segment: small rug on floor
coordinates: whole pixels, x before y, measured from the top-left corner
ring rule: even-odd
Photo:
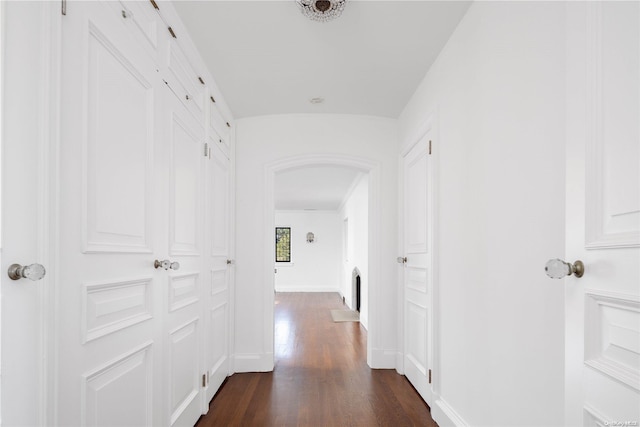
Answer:
[[[359,312],[351,310],[331,310],[331,314],[334,322],[359,322]]]

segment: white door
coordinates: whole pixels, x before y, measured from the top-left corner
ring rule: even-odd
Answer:
[[[204,127],[169,89],[163,92],[165,101],[163,122],[167,124],[165,131],[168,141],[168,184],[165,188],[169,195],[165,211],[169,213],[168,239],[168,259],[172,262],[179,262],[179,270],[172,270],[167,279],[168,303],[165,324],[167,341],[165,371],[168,376],[169,417],[171,425],[192,426],[201,414],[203,378],[204,371],[201,367],[202,339],[203,324],[202,320],[201,291],[204,281],[202,274],[204,258],[203,198],[204,184],[203,164],[204,160]]]
[[[584,276],[580,279],[572,275],[564,279],[566,306],[565,338],[566,342],[566,425],[637,425],[640,420],[640,107],[640,4],[636,2],[589,2],[568,4],[567,123],[567,223],[566,262],[581,260],[585,266]]]
[[[204,340],[205,350],[205,368],[207,375],[204,409],[206,413],[211,399],[229,373],[228,347],[229,343],[229,289],[230,269],[229,232],[229,210],[230,166],[228,157],[220,146],[220,139],[214,131],[210,129],[209,142],[209,150],[210,158],[207,162],[206,195],[207,204],[206,211],[207,250],[206,269],[208,279],[203,297],[205,308],[206,335]]]
[[[204,133],[202,122],[192,115],[161,79],[157,67],[124,26],[129,13],[114,2],[74,2],[68,6],[62,29],[60,188],[60,248],[58,257],[59,299],[57,420],[61,425],[194,425],[201,412],[201,367],[202,311],[200,299],[203,259],[203,161]]]
[[[431,204],[430,141],[432,131],[428,130],[403,158],[404,213],[404,272],[404,371],[406,376],[427,403],[431,401],[430,371],[431,335],[432,245],[432,208]]]
[[[2,88],[0,97],[2,156],[2,218],[1,309],[1,373],[1,416],[3,425],[41,425],[44,421],[44,403],[48,392],[41,387],[43,377],[49,374],[43,363],[45,336],[51,325],[43,321],[51,311],[49,306],[44,305],[53,286],[51,260],[48,248],[48,234],[52,213],[47,208],[49,175],[50,171],[47,156],[50,146],[54,143],[50,133],[48,107],[50,83],[46,52],[48,35],[43,24],[48,17],[49,5],[41,2],[0,2],[1,49],[0,58]],[[39,263],[45,266],[48,275],[36,282],[27,279],[11,280],[7,274],[8,267],[16,262],[25,265]]]
[[[65,425],[165,425],[166,417],[157,408],[164,407],[161,322],[164,315],[165,285],[169,272],[154,268],[154,261],[167,255],[160,230],[163,225],[162,199],[168,191],[160,184],[164,171],[160,166],[164,154],[156,147],[161,135],[157,118],[162,86],[154,66],[127,35],[117,3],[73,2],[68,8],[62,24],[61,111],[59,169],[59,249],[57,253],[57,355],[56,424]]]

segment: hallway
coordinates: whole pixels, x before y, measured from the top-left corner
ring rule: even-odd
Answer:
[[[366,363],[366,331],[357,322],[334,323],[331,318],[330,309],[345,309],[337,293],[277,293],[275,311],[275,371],[267,373],[244,373],[231,376],[211,402],[210,412],[199,421],[198,426],[398,426],[435,426],[427,407],[406,379],[392,370],[371,370]]]

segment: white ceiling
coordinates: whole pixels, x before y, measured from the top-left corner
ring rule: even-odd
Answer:
[[[337,210],[344,198],[360,176],[361,172],[346,167],[330,166],[321,166],[317,167],[308,167],[284,171],[276,174],[274,183],[275,191],[275,210]]]
[[[469,6],[470,1],[348,1],[342,16],[333,22],[321,23],[312,21],[302,15],[293,0],[279,1],[173,1],[176,8],[236,119],[258,115],[298,113],[331,113],[360,114],[397,118]],[[308,102],[313,97],[324,97],[325,103],[317,105]]]
[[[235,118],[274,114],[309,113],[359,114],[397,118],[469,6],[471,1],[390,1],[348,0],[343,15],[330,23],[318,23],[303,17],[293,0],[221,1],[178,1],[174,4]],[[294,170],[276,175],[276,210],[336,210],[358,176],[358,171],[336,167],[319,167]],[[326,101],[321,104],[310,104],[309,99],[321,96]]]

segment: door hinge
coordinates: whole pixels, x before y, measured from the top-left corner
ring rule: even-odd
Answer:
[[[205,84],[204,80],[200,77],[198,77],[199,82],[204,85]]]
[[[213,96],[210,96],[210,100],[214,103],[216,102]]]
[[[177,37],[175,33],[171,27],[168,27],[168,30],[172,37],[177,39]]]
[[[431,155],[432,153],[432,142],[430,139],[429,141],[428,154]]]
[[[157,4],[154,0],[149,0],[153,7],[157,10],[159,10],[159,6]]]
[[[64,16],[66,16],[66,0],[61,0],[61,14]]]
[[[430,385],[432,382],[432,371],[433,370],[429,369],[428,374],[428,381]]]
[[[204,146],[204,155],[205,157],[209,157],[210,150],[209,149],[208,143],[205,143]]]
[[[202,377],[202,387],[206,387],[206,374],[203,374]]]

